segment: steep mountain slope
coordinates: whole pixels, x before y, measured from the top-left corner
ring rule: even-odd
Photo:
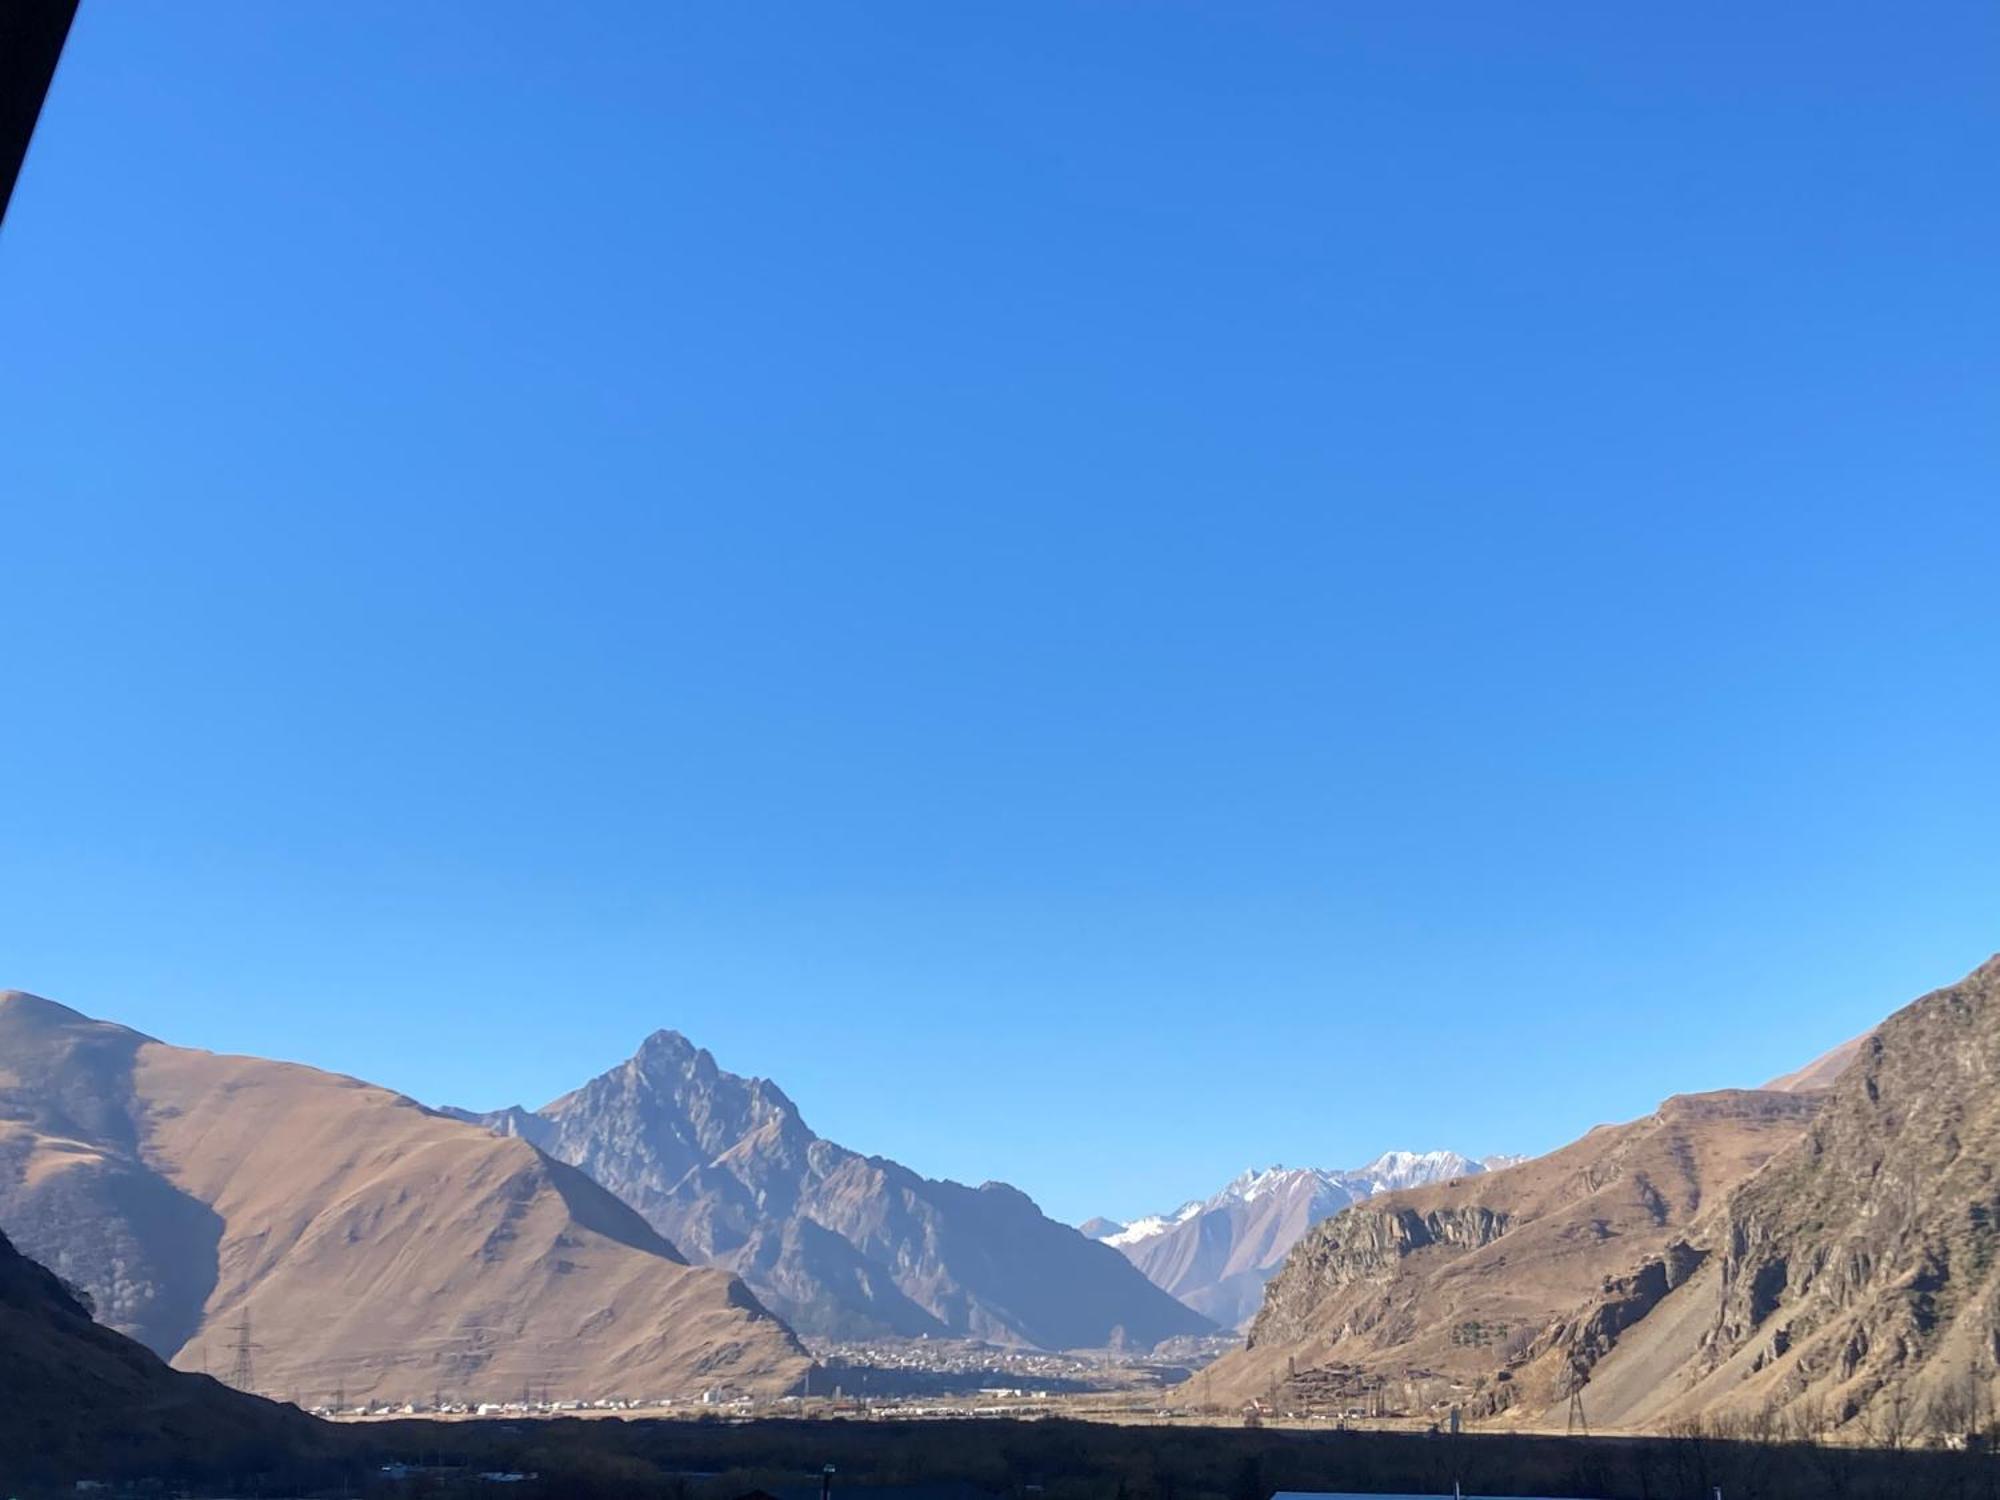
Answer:
[[[1809,1428],[1849,1423],[1882,1438],[1964,1435],[2000,1411],[2000,994],[2000,958],[1958,984],[1922,997],[1863,1040],[1805,1136],[1744,1185],[1701,1228],[1702,1267],[1642,1322],[1595,1355],[1589,1394],[1609,1419],[1637,1425],[1705,1413],[1782,1414]]]
[[[0,1484],[24,1484],[215,1468],[251,1472],[272,1468],[277,1457],[313,1451],[331,1440],[331,1431],[294,1409],[231,1391],[213,1380],[173,1371],[144,1347],[94,1322],[89,1311],[55,1275],[23,1256],[0,1234],[0,1369],[6,1370],[5,1399],[0,1401]]]
[[[1207,1382],[1216,1400],[1270,1397],[1291,1406],[1450,1402],[1529,1423],[1565,1411],[1573,1389],[1596,1427],[1646,1428],[1699,1417],[1811,1432],[1843,1427],[1880,1441],[1951,1440],[1988,1427],[2000,1403],[2000,958],[1958,984],[1922,997],[1873,1032],[1766,1091],[1677,1098],[1645,1122],[1597,1131],[1559,1153],[1489,1177],[1383,1198],[1347,1211],[1307,1235],[1271,1284],[1247,1351],[1219,1364]]]
[[[1579,1306],[1599,1297],[1607,1283],[1652,1260],[1683,1274],[1676,1244],[1703,1209],[1799,1137],[1821,1100],[1817,1095],[1734,1091],[1669,1099],[1654,1115],[1627,1125],[1598,1128],[1563,1150],[1511,1168],[1372,1198],[1315,1227],[1298,1243],[1270,1284],[1244,1351],[1226,1358],[1183,1394],[1182,1400],[1230,1402],[1274,1397],[1283,1404],[1329,1410],[1390,1406],[1421,1411],[1434,1402],[1462,1403],[1478,1415],[1516,1407],[1540,1412],[1568,1393],[1566,1367],[1553,1352]]]
[[[1001,1183],[972,1187],[924,1178],[889,1160],[863,1156],[816,1136],[774,1083],[729,1074],[679,1034],[664,1030],[647,1039],[633,1058],[533,1114],[517,1109],[476,1117],[494,1130],[527,1138],[609,1188],[693,1257],[739,1273],[765,1302],[809,1333],[837,1336],[950,1334],[1051,1348],[1101,1347],[1120,1340],[1138,1346],[1210,1329],[1207,1321],[1153,1286],[1116,1252],[1044,1216],[1025,1195]]]
[[[1171,1214],[1146,1218],[1093,1236],[1119,1249],[1155,1284],[1226,1328],[1246,1325],[1262,1303],[1264,1285],[1307,1230],[1353,1204],[1385,1192],[1483,1173],[1488,1165],[1452,1152],[1390,1152],[1363,1168],[1347,1171],[1275,1168],[1244,1173],[1207,1200],[1188,1203]]]
[[[1785,1092],[1801,1092],[1831,1089],[1856,1060],[1873,1033],[1843,1043],[1800,1069],[1767,1083],[1764,1087],[1769,1090]]]
[[[362,1082],[294,1065],[175,1048],[30,995],[0,994],[0,1223],[21,1247],[88,1291],[105,1320],[183,1366],[224,1366],[236,1328],[250,1323],[257,1388],[320,1400],[343,1388],[351,1398],[426,1400],[438,1392],[476,1399],[518,1394],[525,1384],[575,1396],[691,1394],[718,1384],[777,1392],[798,1383],[810,1363],[788,1330],[729,1275],[692,1267],[636,1214],[588,1178],[519,1141],[500,1138]]]

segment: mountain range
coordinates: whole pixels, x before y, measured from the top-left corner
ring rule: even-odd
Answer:
[[[1564,1418],[1573,1397],[1585,1421],[1619,1429],[1728,1419],[1747,1431],[1849,1432],[1884,1442],[1963,1439],[2000,1407],[2000,958],[1958,983],[1917,1000],[1868,1035],[1767,1088],[1677,1097],[1638,1122],[1598,1128],[1564,1150],[1503,1171],[1372,1199],[1305,1235],[1271,1283],[1244,1348],[1179,1395],[1188,1403],[1268,1402],[1291,1410],[1468,1409],[1472,1415],[1528,1424]]]
[[[835,1338],[956,1336],[1052,1349],[1148,1347],[1171,1337],[1213,1331],[1210,1321],[1153,1285],[1117,1252],[1046,1216],[1018,1189],[993,1181],[977,1187],[930,1179],[885,1158],[862,1155],[815,1135],[791,1100],[771,1081],[730,1074],[678,1032],[660,1031],[648,1038],[630,1059],[538,1110],[513,1109],[457,1116],[522,1139],[592,1176],[692,1257],[740,1275],[762,1301],[804,1333]]]
[[[1418,1153],[1392,1150],[1362,1168],[1343,1171],[1275,1166],[1243,1173],[1208,1198],[1192,1200],[1168,1214],[1146,1217],[1126,1225],[1100,1217],[1081,1227],[1087,1235],[1119,1250],[1152,1282],[1225,1328],[1245,1327],[1261,1306],[1264,1286],[1308,1229],[1350,1206],[1386,1192],[1470,1176],[1513,1163],[1517,1158],[1492,1156],[1479,1161],[1447,1150]]]
[[[729,1273],[691,1265],[641,1217],[580,1171],[379,1087],[298,1065],[177,1048],[29,994],[0,993],[0,1225],[25,1252],[89,1294],[102,1320],[184,1368],[233,1369],[237,1344],[252,1346],[253,1388],[320,1402],[343,1390],[351,1400],[499,1399],[531,1386],[574,1396],[691,1396],[713,1386],[775,1394],[802,1383],[811,1361],[788,1328]]]
[[[1215,1327],[1185,1296],[1228,1317],[1257,1302],[1246,1344],[1174,1394],[1186,1406],[1433,1413],[1535,1427],[1578,1406],[1598,1428],[1629,1429],[1725,1418],[1751,1431],[1844,1432],[1890,1442],[1975,1431],[2000,1405],[2000,958],[1766,1088],[1683,1095],[1532,1162],[1393,1152],[1351,1173],[1268,1168],[1165,1216],[1069,1229],[1010,1186],[940,1182],[817,1137],[775,1083],[731,1074],[676,1032],[656,1032],[631,1059],[541,1109],[467,1116],[306,1066],[183,1049],[19,991],[0,995],[0,1355],[44,1401],[0,1413],[60,1444],[82,1431],[54,1412],[111,1402],[178,1441],[287,1442],[284,1416],[161,1365],[231,1370],[236,1383],[311,1400],[505,1399],[529,1387],[565,1398],[797,1390],[812,1364],[785,1318],[826,1337],[957,1335],[1049,1349],[1142,1346]]]

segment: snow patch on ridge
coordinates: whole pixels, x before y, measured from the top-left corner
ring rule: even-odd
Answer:
[[[1391,1150],[1361,1168],[1347,1171],[1273,1166],[1245,1170],[1207,1200],[1193,1199],[1167,1214],[1145,1216],[1111,1232],[1095,1235],[1103,1243],[1125,1250],[1164,1235],[1204,1213],[1239,1204],[1251,1204],[1274,1194],[1309,1193],[1318,1219],[1374,1195],[1479,1174],[1515,1164],[1525,1158],[1496,1156],[1477,1161],[1457,1152],[1440,1150],[1421,1152]]]
[[[1138,1243],[1165,1233],[1201,1213],[1207,1205],[1201,1200],[1192,1200],[1168,1215],[1147,1216],[1135,1221],[1116,1232],[1102,1237],[1102,1242],[1117,1248]]]

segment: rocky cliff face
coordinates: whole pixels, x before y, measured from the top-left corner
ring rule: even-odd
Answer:
[[[2000,959],[1960,983],[1917,1000],[1862,1042],[1804,1137],[1734,1193],[1702,1229],[1702,1243],[1713,1260],[1700,1329],[1653,1409],[1681,1414],[1704,1410],[1787,1413],[1810,1425],[1913,1428],[1947,1437],[2000,1406]]]
[[[1388,1284],[1416,1252],[1439,1246],[1470,1252],[1486,1247],[1505,1233],[1513,1221],[1507,1212],[1477,1205],[1452,1205],[1423,1211],[1392,1201],[1349,1209],[1291,1256],[1271,1285],[1250,1333],[1249,1346],[1298,1340],[1310,1334],[1315,1314],[1325,1300],[1362,1283]]]
[[[776,1084],[729,1073],[679,1034],[664,1030],[649,1038],[631,1059],[531,1115],[516,1109],[477,1117],[501,1132],[525,1136],[609,1188],[694,1259],[735,1271],[768,1303],[804,1331],[836,1337],[954,1335],[1051,1348],[1087,1348],[1123,1341],[1139,1347],[1213,1326],[1152,1285],[1115,1251],[1045,1217],[1021,1192],[998,1182],[975,1187],[924,1178],[892,1161],[861,1155],[817,1136]]]
[[[1352,1205],[1389,1192],[1476,1175],[1516,1161],[1512,1158],[1471,1159],[1450,1151],[1416,1152],[1394,1151],[1361,1168],[1341,1171],[1276,1168],[1244,1173],[1207,1200],[1189,1203],[1171,1214],[1123,1225],[1092,1221],[1105,1226],[1093,1235],[1118,1248],[1154,1283],[1225,1327],[1245,1327],[1262,1305],[1265,1284],[1308,1230]]]
[[[1596,1130],[1564,1150],[1507,1169],[1386,1195],[1348,1209],[1306,1234],[1268,1287],[1245,1350],[1220,1362],[1180,1399],[1228,1404],[1253,1399],[1321,1412],[1387,1407],[1422,1415],[1433,1401],[1464,1406],[1475,1415],[1534,1414],[1567,1394],[1572,1364],[1647,1298],[1665,1296],[1669,1263],[1687,1272],[1675,1247],[1707,1207],[1799,1137],[1820,1105],[1820,1095],[1729,1091],[1671,1099],[1644,1120]],[[1619,1281],[1651,1263],[1659,1267],[1616,1293]]]
[[[1836,1428],[1878,1441],[1953,1441],[1991,1426],[2000,1402],[2000,959],[1918,1001],[1863,1039],[1785,1081],[1786,1088],[1673,1099],[1648,1121],[1598,1131],[1551,1157],[1437,1194],[1404,1194],[1350,1210],[1306,1237],[1273,1283],[1246,1352],[1217,1366],[1211,1385],[1224,1395],[1311,1405],[1394,1389],[1419,1402],[1426,1388],[1479,1414],[1531,1419],[1560,1413],[1574,1389],[1596,1428],[1647,1428],[1698,1418],[1815,1434]]]

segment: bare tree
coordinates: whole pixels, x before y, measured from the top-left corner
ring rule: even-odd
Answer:
[[[1908,1446],[1913,1428],[1911,1404],[1905,1390],[1899,1385],[1889,1392],[1886,1400],[1878,1399],[1870,1403],[1862,1419],[1862,1431],[1870,1446],[1899,1452]]]
[[[1919,1423],[1921,1435],[1929,1446],[1944,1448],[1962,1448],[1976,1429],[1974,1389],[1974,1378],[1969,1371],[1964,1381],[1949,1382],[1933,1393],[1923,1407]]]
[[[1801,1397],[1792,1408],[1794,1428],[1800,1440],[1810,1443],[1823,1443],[1834,1425],[1823,1392],[1813,1391]]]

